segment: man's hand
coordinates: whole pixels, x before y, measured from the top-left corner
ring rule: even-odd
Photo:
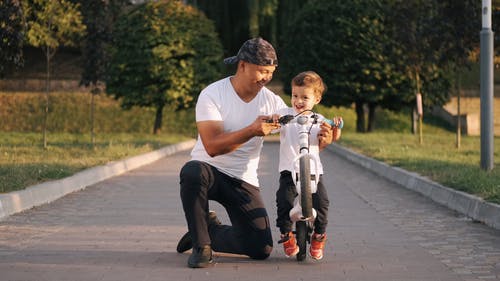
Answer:
[[[265,136],[271,133],[272,131],[280,128],[280,124],[278,123],[279,115],[274,115],[270,116],[260,116],[253,122],[251,126],[255,136]]]
[[[197,129],[207,154],[213,157],[231,152],[255,136],[264,136],[281,127],[277,121],[279,117],[277,114],[272,116],[259,116],[253,123],[246,127],[236,131],[230,132],[224,132],[223,123],[222,121],[203,121],[197,122]],[[269,122],[268,120],[272,120],[274,122]]]

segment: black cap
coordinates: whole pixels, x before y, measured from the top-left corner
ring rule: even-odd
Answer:
[[[246,41],[242,46],[238,52],[236,56],[229,57],[224,59],[224,64],[234,64],[241,60],[254,64],[264,66],[277,65],[278,63],[276,52],[271,44],[265,40],[261,38],[254,38]]]

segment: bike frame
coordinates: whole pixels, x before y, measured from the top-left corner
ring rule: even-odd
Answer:
[[[313,114],[309,115],[298,114],[297,116],[289,115],[281,116],[279,121],[283,126],[291,122],[295,122],[300,125],[298,134],[299,138],[299,155],[294,160],[293,170],[298,162],[300,171],[292,171],[292,175],[298,196],[294,199],[294,205],[290,211],[289,215],[291,220],[295,225],[295,230],[299,252],[296,257],[298,261],[303,261],[306,257],[306,244],[310,242],[310,238],[313,228],[313,224],[318,212],[312,207],[312,194],[317,192],[317,185],[319,181],[319,173],[317,168],[319,161],[318,157],[310,153],[309,148],[310,132],[313,125],[323,122],[327,122],[334,127],[343,128],[343,122],[341,117],[337,125],[333,121],[327,119],[319,120],[318,115],[309,110]],[[313,163],[315,172],[314,179],[311,179],[311,162]]]
[[[300,125],[298,134],[299,136],[299,150],[300,154],[294,159],[294,164],[299,162],[299,171],[292,171],[293,178],[298,196],[294,201],[294,205],[289,214],[292,222],[305,221],[313,222],[317,215],[317,211],[310,205],[303,209],[301,202],[305,199],[303,196],[309,196],[317,191],[317,186],[319,179],[319,174],[317,170],[319,160],[317,156],[309,153],[309,148],[310,126],[318,122],[311,117],[304,115],[300,115],[296,117],[296,122]],[[310,172],[307,176],[300,173],[302,172],[311,170],[310,164],[312,159],[313,160],[315,175],[314,179],[311,179]],[[304,194],[300,191],[305,188],[308,189],[309,194]],[[300,167],[305,165],[309,167]],[[298,174],[298,178],[294,176]]]

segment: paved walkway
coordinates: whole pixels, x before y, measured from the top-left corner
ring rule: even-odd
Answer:
[[[0,222],[0,280],[18,281],[69,280],[218,280],[338,280],[369,281],[465,280],[500,280],[500,231],[469,220],[413,192],[406,190],[344,160],[329,152],[323,153],[323,162],[329,172],[326,176],[331,204],[328,232],[330,236],[324,260],[317,262],[309,261],[299,264],[293,259],[286,259],[277,244],[270,258],[263,261],[256,261],[240,256],[215,253],[215,266],[205,269],[190,269],[185,266],[189,253],[179,254],[174,250],[178,239],[186,230],[185,222],[179,199],[178,170],[189,157],[186,150],[141,168],[96,184],[80,192],[73,193],[50,204],[8,217]],[[278,179],[276,175],[278,143],[265,143],[260,172],[263,193],[271,219],[275,221],[274,195]],[[223,223],[228,223],[227,216],[218,204],[214,203],[210,206],[217,211]],[[275,242],[278,236],[277,229],[273,227]]]

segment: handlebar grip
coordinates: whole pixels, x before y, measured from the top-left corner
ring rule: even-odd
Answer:
[[[332,127],[336,127],[340,129],[342,129],[344,125],[344,122],[342,118],[340,116],[340,119],[338,123],[336,123],[332,120],[328,119],[325,119],[325,123],[326,122],[332,126]]]
[[[283,125],[284,125],[290,122],[291,120],[295,118],[295,116],[291,115],[283,115],[285,116],[281,116],[278,120],[278,124],[279,123]],[[274,122],[273,119],[268,119],[267,118],[266,123],[272,123]]]
[[[342,117],[339,117],[339,120],[336,124],[333,120],[327,119],[326,118],[322,121],[326,122],[332,126],[337,128],[342,129],[344,125],[344,121],[343,121]],[[284,115],[280,117],[278,121],[280,124],[284,125],[288,123],[296,117],[292,115]],[[266,119],[266,123],[273,123],[273,121],[272,119],[268,119],[267,121]]]
[[[293,119],[296,117],[292,115],[284,115],[279,118],[279,123],[283,125],[284,125],[288,123]]]

